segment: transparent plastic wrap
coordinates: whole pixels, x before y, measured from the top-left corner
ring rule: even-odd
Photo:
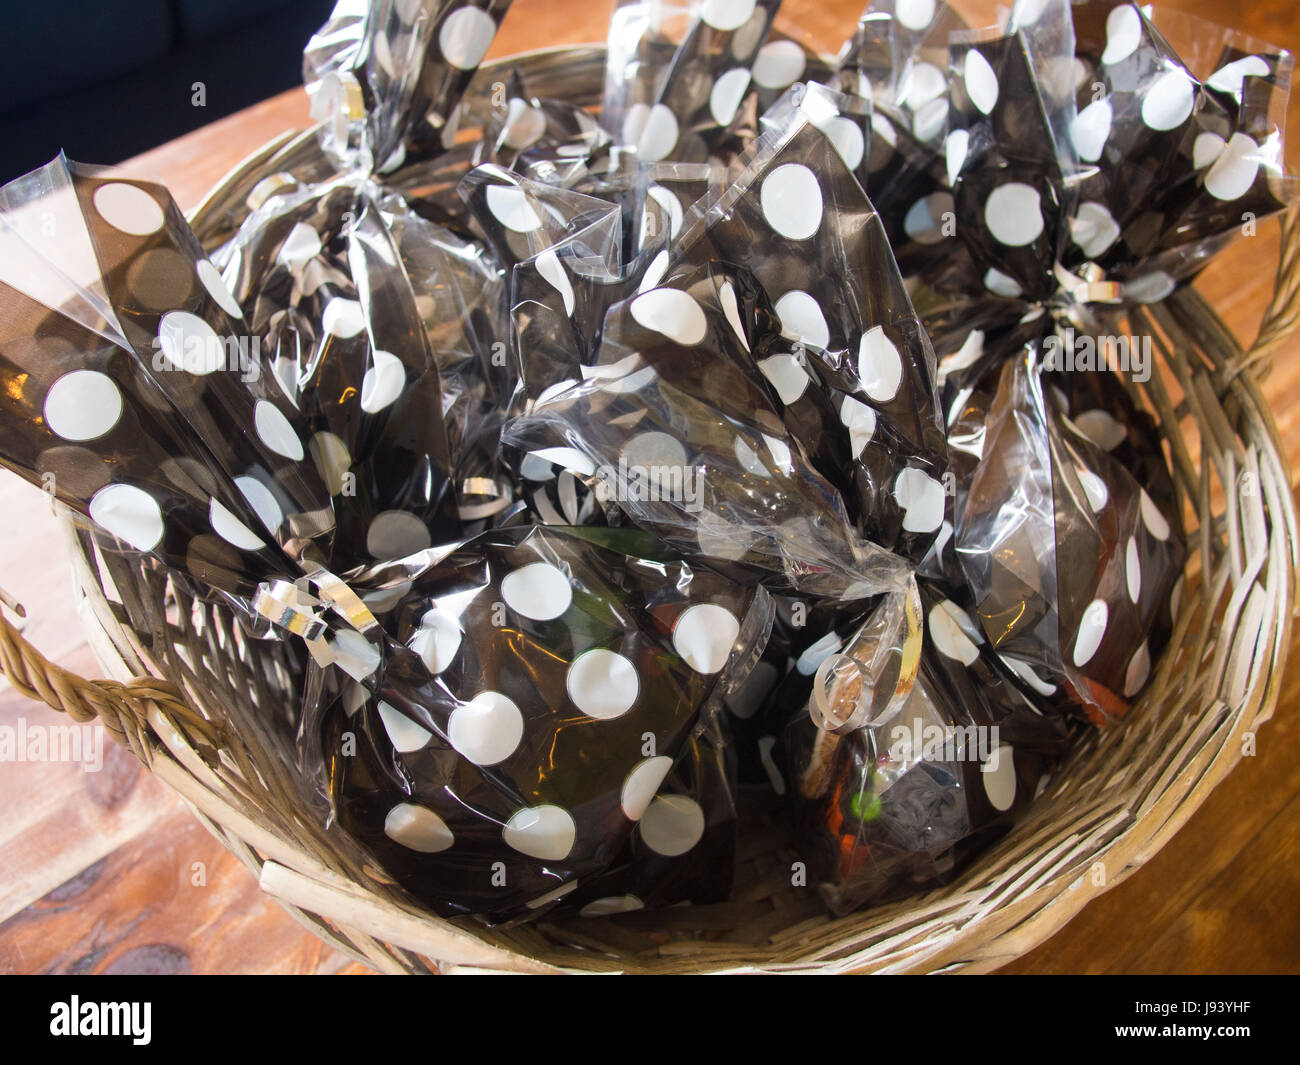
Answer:
[[[633,296],[609,308],[595,350],[560,330],[575,307],[549,296],[559,335],[547,350],[572,351],[568,379],[551,369],[527,413],[508,424],[502,439],[524,452],[569,453],[580,474],[603,478],[622,510],[676,547],[725,562],[755,565],[810,593],[855,599],[903,587],[907,572],[902,557],[923,558],[942,520],[944,447],[933,386],[932,355],[895,270],[883,232],[827,127],[836,118],[836,94],[817,88],[781,110],[784,121],[763,133],[744,169],[719,197],[707,197],[689,211],[676,247],[654,255]],[[630,484],[642,468],[676,473],[675,492]],[[533,345],[521,346],[521,376],[527,381]],[[573,285],[562,269],[551,286],[564,295]],[[516,316],[538,321],[532,306],[516,306]],[[556,259],[566,269],[574,255]]]
[[[337,823],[411,893],[445,915],[473,913],[494,921],[532,915],[617,861],[628,843],[668,858],[683,854],[700,839],[713,798],[698,766],[674,765],[708,721],[706,706],[741,684],[763,646],[772,619],[767,593],[670,559],[643,533],[613,530],[560,530],[529,526],[486,533],[455,547],[384,565],[359,578],[367,586],[388,588],[397,602],[379,616],[391,648],[381,669],[358,686],[330,670],[316,675],[317,705],[303,731],[318,734]]]
[[[787,736],[789,787],[796,809],[796,847],[828,905],[837,913],[946,882],[969,859],[1008,829],[1042,789],[1071,739],[1072,728],[1066,718],[1040,710],[1031,690],[1018,685],[999,662],[974,620],[938,585],[922,583],[925,629],[919,673],[897,714],[844,735],[820,730],[801,714],[791,720]]]
[[[312,116],[321,123],[323,147],[343,167],[388,172],[451,147],[456,131],[455,119],[461,96],[491,44],[511,0],[344,0],[340,0],[330,17],[306,46],[303,64],[304,81],[312,103]]]
[[[946,135],[938,146],[894,130],[893,148],[908,161],[874,170],[866,185],[884,221],[940,360],[940,375],[956,390],[1022,349],[1025,320],[1037,321],[1039,339],[1083,315],[1117,320],[1124,307],[1158,301],[1199,271],[1212,256],[1263,219],[1297,202],[1297,183],[1283,173],[1282,131],[1292,63],[1289,53],[1177,13],[1108,0],[1027,0],[1014,6],[1006,29],[953,33],[948,44]],[[1160,29],[1187,46],[1186,63]],[[982,341],[972,348],[972,322]]]
[[[232,595],[251,598],[262,581],[285,572],[310,570],[334,548],[335,517],[326,483],[306,453],[307,423],[262,366],[250,344],[243,313],[164,188],[60,159],[0,189],[0,278],[4,299],[3,373],[8,381],[1,453],[5,464],[135,551],[153,553],[166,565]]]
[[[1097,724],[1118,720],[1145,684],[1172,630],[1171,602],[1186,556],[1181,516],[1173,483],[1149,420],[1134,409],[1111,374],[1093,375],[1086,384],[1075,380],[1079,375],[1043,373],[1032,351],[1004,366],[986,420],[983,453],[972,477],[954,537],[956,555],[967,578],[981,626],[1005,664],[1043,696],[1073,706]]]

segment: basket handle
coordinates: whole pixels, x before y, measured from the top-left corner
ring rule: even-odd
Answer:
[[[149,764],[151,749],[147,738],[150,707],[155,703],[173,720],[190,722],[195,716],[172,683],[151,677],[137,678],[126,684],[106,679],[88,680],[52,662],[29,642],[0,610],[0,669],[18,691],[27,697],[39,701],[82,724],[98,719],[116,743],[127,748],[143,763]],[[0,601],[21,618],[26,617],[26,610],[0,588]]]
[[[1276,351],[1291,335],[1300,319],[1300,209],[1292,208],[1283,215],[1280,221],[1281,234],[1279,259],[1273,295],[1261,323],[1259,333],[1241,361],[1241,369],[1250,369],[1259,380],[1263,380],[1271,370],[1273,357]]]

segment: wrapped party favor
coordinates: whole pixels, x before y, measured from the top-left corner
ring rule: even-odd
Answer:
[[[931,887],[950,879],[969,859],[1006,831],[1047,783],[1057,761],[1067,748],[1072,730],[1065,718],[1037,707],[1037,694],[1007,671],[973,619],[940,585],[922,584],[925,626],[919,673],[906,701],[896,710],[847,735],[818,729],[803,715],[795,716],[788,730],[790,788],[796,808],[798,853],[806,860],[822,894],[833,910],[842,914],[869,902]]]
[[[528,412],[508,425],[503,439],[514,448],[568,458],[580,474],[599,475],[630,517],[680,550],[767,571],[779,585],[839,598],[860,598],[903,587],[905,557],[923,558],[942,522],[944,450],[928,340],[915,319],[879,223],[834,140],[816,123],[852,122],[836,111],[836,93],[796,90],[782,125],[761,135],[743,171],[716,200],[709,196],[691,210],[675,247],[655,254],[632,296],[609,308],[596,351],[586,351],[565,332],[543,350],[570,351],[570,370],[550,369]],[[546,300],[559,330],[578,305],[568,273],[577,255],[561,253]],[[678,491],[637,490],[636,475],[657,469],[679,475]],[[532,305],[516,305],[516,318],[530,327],[539,317]],[[535,344],[521,345],[522,377],[528,381]]]
[[[648,541],[644,534],[602,530],[583,533],[525,527],[483,534],[452,549],[382,567],[368,582],[381,585],[398,578],[399,604],[385,614],[385,633],[410,653],[389,653],[383,670],[361,690],[332,673],[321,706],[322,751],[337,819],[412,894],[443,914],[474,913],[500,920],[536,912],[612,864],[631,837],[634,875],[659,880],[643,852],[672,859],[695,847],[718,802],[731,809],[726,780],[693,745],[696,729],[708,727],[709,705],[743,680],[770,626],[770,602],[760,588],[738,586],[706,570],[622,553]]]
[[[1032,353],[1004,365],[984,426],[983,455],[971,480],[954,540],[957,557],[969,583],[981,624],[1005,664],[1045,697],[1066,698],[1097,724],[1119,719],[1147,681],[1171,630],[1171,597],[1186,560],[1180,509],[1171,478],[1144,416],[1131,408],[1111,375],[1099,376],[1092,396],[1077,387],[1072,397],[1039,370]]]

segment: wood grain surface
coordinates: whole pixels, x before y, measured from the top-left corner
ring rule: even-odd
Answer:
[[[317,941],[257,889],[254,878],[207,833],[174,795],[106,740],[98,773],[66,760],[0,764],[0,972],[353,973],[366,971]],[[1289,669],[1277,713],[1259,735],[1257,755],[1237,768],[1168,844],[1129,879],[1091,904],[1056,936],[1003,971],[1022,973],[1151,973],[1300,972],[1300,762],[1300,668]],[[7,475],[0,477],[0,585],[33,609],[25,633],[47,655],[84,675],[102,675],[80,632],[60,531],[43,494]],[[308,123],[305,93],[294,89],[138,157],[123,167],[129,174],[165,182],[183,208],[192,208],[232,165],[271,137]],[[1253,337],[1271,289],[1277,251],[1275,221],[1222,255],[1198,283],[1240,337]],[[516,0],[489,55],[604,39],[610,4],[556,0]],[[1224,22],[1294,51],[1300,48],[1300,9],[1293,0],[1245,0],[1232,6],[1210,0],[1168,0],[1163,5]],[[823,50],[837,51],[861,13],[861,0],[785,0],[780,23]],[[1265,384],[1293,470],[1300,467],[1300,363],[1294,342],[1281,352]],[[0,726],[64,724],[56,714],[19,696],[0,677]],[[988,0],[959,0],[954,5],[975,25],[992,22],[998,5]],[[1299,108],[1288,118],[1291,170],[1300,169]]]

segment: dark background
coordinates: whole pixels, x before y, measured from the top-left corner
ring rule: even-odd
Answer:
[[[116,163],[295,85],[301,84],[301,52],[313,32],[326,20],[334,0],[0,0],[0,109],[0,185],[49,161],[62,149],[74,161],[96,164]],[[206,107],[192,104],[195,82],[206,85]]]

